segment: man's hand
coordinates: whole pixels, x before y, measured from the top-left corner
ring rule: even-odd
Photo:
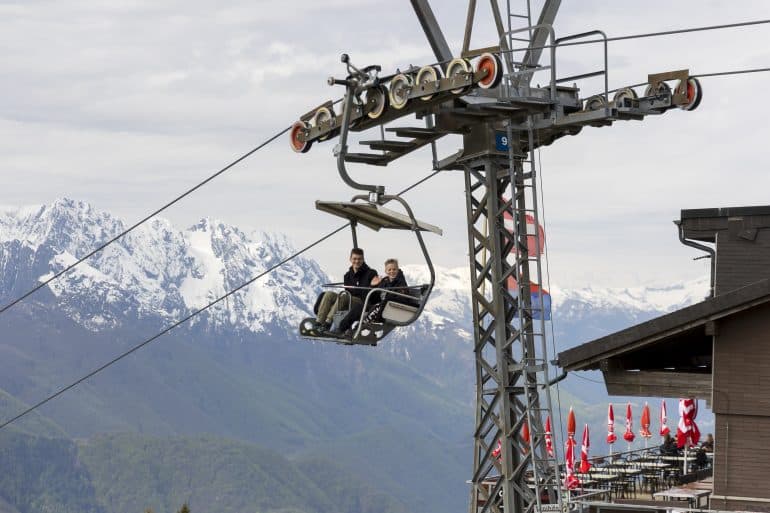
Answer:
[[[378,276],[373,277],[370,283],[371,286],[377,286],[381,283],[382,279],[377,275]]]

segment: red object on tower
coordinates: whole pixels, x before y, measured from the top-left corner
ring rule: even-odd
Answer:
[[[501,453],[502,449],[502,444],[500,439],[498,439],[497,442],[497,447],[491,452],[492,456],[498,459],[501,459],[502,455]]]
[[[545,236],[543,227],[539,224],[536,225],[534,217],[527,213],[525,217],[526,222],[527,240],[527,249],[529,256],[537,256],[543,254],[545,243]],[[513,233],[513,218],[511,213],[507,210],[503,212],[504,220],[504,224],[510,233]],[[511,253],[517,252],[515,245]]]
[[[700,432],[695,421],[697,414],[697,400],[692,398],[680,399],[679,404],[679,408],[680,418],[677,429],[677,446],[681,448],[686,446],[691,447],[698,444],[700,437]]]
[[[608,408],[607,427],[608,432],[606,442],[611,445],[617,441],[617,437],[614,431],[614,413],[612,404],[610,403]]]
[[[634,441],[635,437],[633,432],[632,421],[632,412],[631,405],[630,401],[627,405],[626,418],[626,430],[623,436],[624,440],[628,442],[629,444]]]
[[[526,421],[522,427],[522,438],[524,442],[525,445],[522,449],[523,454],[528,452],[528,447],[530,443],[530,434],[529,427],[527,422]]]

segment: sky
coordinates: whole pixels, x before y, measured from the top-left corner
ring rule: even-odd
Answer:
[[[41,204],[64,196],[87,201],[132,223],[294,122],[298,117],[326,100],[339,98],[343,90],[326,86],[326,77],[345,73],[338,56],[345,51],[357,65],[380,64],[386,71],[435,61],[409,2],[369,0],[226,1],[124,0],[94,2],[83,0],[0,1],[0,206]],[[764,100],[770,73],[703,79],[704,99],[696,112],[673,111],[638,122],[620,122],[611,127],[589,128],[541,149],[543,201],[550,281],[564,287],[656,285],[694,279],[706,271],[697,251],[679,243],[674,223],[681,209],[769,204],[770,176],[766,171],[769,107]],[[339,220],[314,210],[315,199],[346,200],[354,194],[338,177],[331,142],[315,145],[307,155],[293,154],[284,136],[162,214],[181,228],[208,216],[248,229],[283,232],[300,248],[341,224]],[[609,88],[644,82],[648,73],[689,68],[692,74],[770,67],[770,24],[753,27],[615,42],[609,46]],[[614,36],[770,18],[770,1],[564,0],[554,26],[557,37],[598,28]],[[406,196],[419,218],[444,228],[444,236],[426,236],[435,263],[447,267],[468,266],[462,173],[446,171]],[[383,184],[390,193],[398,191],[431,172],[430,150],[422,150],[384,167],[350,166],[353,178]],[[365,230],[360,236],[372,266],[393,255],[408,263],[421,263],[416,241],[407,234],[377,234]],[[433,1],[433,8],[454,53],[461,48],[467,2]],[[581,46],[559,53],[556,66],[565,73],[596,70],[602,61],[598,46]],[[350,239],[342,233],[310,253],[334,276],[345,270]],[[496,40],[485,1],[480,3],[472,46],[490,46]],[[451,137],[443,139],[438,150],[444,157],[460,147],[460,139]],[[579,83],[583,97],[599,92],[598,82]]]

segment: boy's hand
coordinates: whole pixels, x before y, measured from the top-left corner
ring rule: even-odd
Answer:
[[[380,276],[374,276],[376,277],[372,278],[370,285],[373,286],[377,286],[381,283],[382,279],[381,280]]]

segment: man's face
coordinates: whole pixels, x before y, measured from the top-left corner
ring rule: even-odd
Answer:
[[[360,268],[364,261],[364,257],[361,255],[355,254],[351,254],[350,259],[351,266],[352,266],[354,270],[358,270]]]

